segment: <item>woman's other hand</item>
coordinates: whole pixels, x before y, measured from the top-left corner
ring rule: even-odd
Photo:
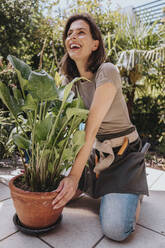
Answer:
[[[78,187],[78,179],[77,181],[76,177],[70,175],[66,177],[60,182],[60,183],[58,187],[55,191],[58,192],[58,193],[55,199],[52,201],[53,209],[57,209],[62,207],[65,206],[68,201],[72,199],[72,198],[75,194]]]

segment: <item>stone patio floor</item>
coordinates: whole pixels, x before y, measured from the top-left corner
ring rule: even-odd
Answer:
[[[98,213],[99,213],[99,200],[95,200],[85,195],[78,200],[75,201],[66,206],[63,211],[63,217],[62,222],[58,225],[56,229],[46,234],[38,236],[29,236],[17,230],[12,220],[15,211],[10,195],[8,184],[9,179],[20,171],[11,171],[11,169],[4,168],[0,168],[0,248],[58,248],[118,248],[122,247],[133,248],[165,248],[165,172],[160,170],[146,168],[147,174],[147,178],[150,191],[150,197],[145,196],[141,208],[140,218],[136,226],[136,230],[128,239],[123,242],[117,242],[107,239],[101,232]]]

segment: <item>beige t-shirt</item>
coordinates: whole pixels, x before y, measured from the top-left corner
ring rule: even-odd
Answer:
[[[96,88],[105,83],[106,83],[110,82],[114,84],[117,90],[117,92],[113,101],[107,113],[104,118],[98,131],[98,134],[109,134],[114,133],[121,132],[128,129],[128,128],[133,127],[133,125],[130,120],[128,112],[126,103],[124,97],[122,93],[122,89],[121,78],[118,70],[116,66],[115,66],[111,63],[104,63],[102,64],[101,64],[97,71],[94,75],[93,79],[89,82],[90,81],[82,81],[82,80],[76,83],[77,84],[77,88],[80,95],[81,96],[86,108],[89,109],[91,105]]]

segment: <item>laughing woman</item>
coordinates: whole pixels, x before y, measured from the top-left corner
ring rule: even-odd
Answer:
[[[75,194],[78,188],[96,198],[101,197],[100,214],[100,220],[103,233],[108,237],[117,241],[121,241],[125,239],[134,231],[136,222],[140,209],[140,202],[139,197],[143,194],[148,194],[143,153],[141,153],[141,141],[135,127],[130,120],[126,104],[122,92],[122,88],[120,75],[116,67],[110,63],[105,63],[105,51],[101,34],[94,20],[87,14],[78,14],[70,17],[67,22],[64,30],[63,39],[66,52],[62,60],[62,71],[66,78],[65,82],[68,82],[75,78],[80,76],[89,80],[82,80],[76,83],[74,90],[76,94],[77,90],[82,98],[87,109],[89,109],[89,113],[85,128],[85,143],[79,152],[76,158],[69,175],[62,180],[57,190],[59,193],[52,203],[55,210],[66,204]],[[89,167],[85,167],[88,160]]]

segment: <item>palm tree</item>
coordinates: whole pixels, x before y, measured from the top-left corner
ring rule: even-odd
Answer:
[[[127,100],[128,108],[130,115],[132,114],[133,104],[135,96],[135,92],[140,89],[143,89],[144,83],[143,79],[143,85],[141,79],[148,77],[149,71],[155,74],[158,70],[163,72],[165,64],[165,48],[164,41],[165,27],[160,25],[158,28],[155,22],[151,25],[145,24],[138,20],[133,24],[127,17],[122,15],[118,13],[114,13],[115,16],[114,21],[114,25],[115,27],[114,32],[110,37],[110,34],[107,35],[108,47],[108,54],[107,59],[114,60],[114,56],[116,64],[120,70],[121,75],[124,81],[124,88]],[[141,83],[138,82],[141,80]],[[162,77],[163,80],[163,74]]]

